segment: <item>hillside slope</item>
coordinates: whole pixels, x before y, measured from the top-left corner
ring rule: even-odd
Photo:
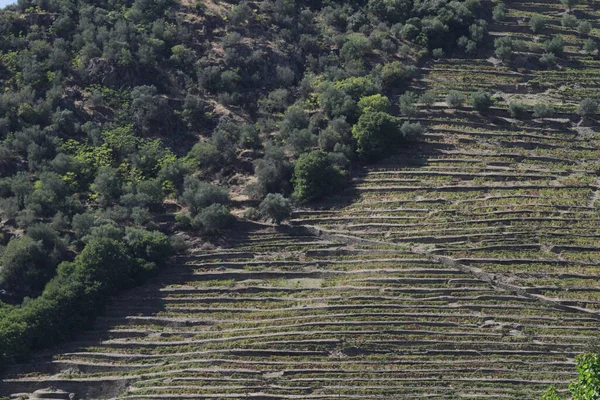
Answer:
[[[579,52],[584,41],[598,32],[598,9],[593,2],[576,6],[573,15],[592,24],[592,32],[583,35],[559,25],[563,10],[558,4],[541,1],[507,3],[508,17],[490,27],[492,36],[519,35],[525,42],[518,55],[523,65],[509,68],[494,58],[448,59],[432,62],[413,89],[434,92],[437,102],[422,108],[417,118],[426,128],[423,143],[363,169],[354,176],[352,188],[314,207],[296,211],[291,228],[275,228],[253,223],[238,223],[233,230],[229,248],[208,251],[195,248],[147,285],[117,297],[94,331],[88,332],[50,359],[48,353],[35,363],[11,368],[1,384],[7,394],[53,386],[87,397],[161,398],[362,399],[407,398],[536,399],[552,383],[564,390],[575,374],[573,358],[595,341],[600,323],[600,247],[598,178],[600,146],[596,119],[575,114],[583,98],[598,98],[598,57]],[[443,103],[450,91],[469,93],[479,88],[497,95],[496,105],[482,115],[467,106],[449,108]],[[565,55],[549,70],[526,69],[547,35],[564,37]],[[533,118],[530,112],[515,113],[516,101],[526,104],[549,103],[557,110],[551,118]],[[532,35],[527,20],[537,12],[548,20],[542,34]]]

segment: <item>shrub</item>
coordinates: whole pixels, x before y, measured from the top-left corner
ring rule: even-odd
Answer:
[[[578,32],[583,35],[588,35],[590,32],[592,27],[591,23],[587,21],[580,22],[577,28]]]
[[[547,53],[551,53],[557,56],[557,57],[561,57],[563,55],[564,51],[564,43],[561,37],[555,37],[550,40],[545,42],[544,45],[545,50]]]
[[[192,222],[192,228],[199,230],[203,235],[213,236],[220,233],[235,222],[235,217],[230,212],[228,208],[224,205],[215,203],[201,210],[194,218]]]
[[[508,108],[509,113],[511,117],[521,119],[519,118],[524,118],[527,114],[527,108],[523,103],[516,101],[511,101]]]
[[[446,97],[446,103],[449,108],[458,108],[462,106],[465,100],[465,96],[460,92],[456,91],[450,91]]]
[[[551,117],[554,113],[554,109],[551,104],[543,103],[538,103],[534,105],[533,110],[533,116],[536,118],[542,118]]]
[[[402,115],[408,117],[413,117],[417,115],[418,111],[417,106],[416,108],[416,103],[418,99],[417,95],[413,92],[407,92],[399,96],[399,108]]]
[[[494,43],[495,49],[495,55],[501,60],[506,63],[511,61],[515,50],[516,50],[515,42],[512,38],[508,37],[503,37],[495,39]]]
[[[481,113],[486,111],[492,106],[493,102],[492,98],[490,94],[485,92],[476,92],[471,95],[471,102],[474,109]]]
[[[376,94],[370,96],[362,97],[358,103],[358,107],[362,113],[367,112],[375,112],[379,111],[384,112],[388,112],[391,106],[389,99],[385,96],[380,94]]]
[[[553,66],[556,65],[557,60],[555,54],[551,53],[545,53],[539,58],[539,62],[543,67],[548,68]]]
[[[416,139],[422,135],[423,130],[421,125],[419,122],[413,123],[409,121],[405,121],[400,128],[400,132],[406,141],[412,141]]]
[[[112,203],[118,199],[122,192],[122,181],[116,169],[109,167],[101,167],[97,172],[95,180],[91,187],[91,188],[99,197],[99,201],[101,205],[106,206]]]
[[[360,33],[352,33],[346,36],[346,40],[342,47],[340,51],[340,56],[346,61],[362,59],[372,50],[371,42],[364,34]]]
[[[305,153],[300,156],[296,162],[294,170],[293,182],[294,186],[294,197],[302,202],[308,202],[336,192],[343,186],[344,179],[344,175],[342,171],[331,163],[326,153],[319,151],[314,151],[309,153]]]
[[[596,101],[592,99],[587,98],[583,100],[582,100],[579,105],[577,109],[577,114],[583,117],[592,115],[598,112],[598,104]]]
[[[396,88],[402,86],[405,81],[411,77],[410,71],[399,61],[393,61],[395,62],[388,63],[384,65],[381,72],[382,84],[385,89],[392,88]]]
[[[536,34],[540,33],[545,27],[546,22],[545,22],[544,18],[538,15],[534,15],[529,21],[529,25],[533,33]]]
[[[419,102],[420,102],[424,105],[429,107],[433,105],[436,101],[437,97],[434,93],[430,92],[424,92],[419,98]]]
[[[227,190],[201,181],[196,178],[190,177],[186,177],[184,184],[184,190],[180,200],[186,205],[187,205],[193,217],[194,216],[199,213],[201,209],[208,207],[214,204],[228,205],[230,200]]]
[[[292,166],[288,161],[282,148],[270,145],[266,148],[264,157],[254,162],[255,170],[255,174],[257,177],[257,184],[253,189],[254,193],[252,193],[253,197],[258,198],[265,196],[268,193],[273,193],[277,192],[286,193],[289,191],[289,182],[291,178],[293,170]]]
[[[357,152],[360,158],[368,161],[379,157],[388,153],[398,141],[399,137],[399,123],[398,119],[386,113],[380,112],[367,112],[360,116],[358,123],[352,127],[352,134],[357,144]]]
[[[561,396],[553,385],[542,395],[542,400],[564,400],[568,399],[577,400],[594,400],[598,398],[597,394],[600,393],[600,355],[596,353],[587,353],[578,355],[575,359],[578,375],[577,379],[569,384],[569,388],[570,396],[566,397]]]
[[[507,14],[505,6],[503,2],[499,3],[494,7],[492,12],[492,16],[495,21],[501,21],[505,19]]]
[[[588,38],[584,43],[583,47],[583,51],[587,53],[587,54],[591,54],[598,50],[598,46],[597,42],[593,39],[592,38]]]
[[[261,216],[265,219],[273,221],[278,224],[282,221],[287,219],[291,216],[292,212],[292,208],[288,199],[284,198],[281,194],[271,194],[270,192],[260,204],[258,210]]]
[[[432,50],[432,56],[435,58],[442,58],[444,56],[444,52],[442,48],[437,48]]]
[[[562,18],[561,19],[561,24],[563,27],[570,28],[575,28],[578,24],[578,20],[575,15],[569,14],[564,14]]]

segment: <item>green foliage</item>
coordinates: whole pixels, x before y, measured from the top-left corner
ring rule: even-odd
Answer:
[[[589,38],[584,42],[583,49],[587,54],[592,54],[598,50],[598,46],[597,41],[591,38]]]
[[[408,117],[415,117],[418,113],[418,109],[416,105],[418,100],[418,96],[413,92],[407,92],[399,96],[399,109],[402,115]]]
[[[515,118],[520,119],[524,118],[528,113],[528,110],[526,105],[518,101],[511,101],[509,104],[508,110],[511,117]]]
[[[531,17],[529,21],[529,25],[533,33],[536,34],[541,33],[542,31],[545,27],[546,23],[544,18],[537,14],[532,17]]]
[[[192,225],[194,229],[199,230],[202,234],[210,236],[218,235],[225,229],[232,225],[235,221],[235,217],[230,212],[226,205],[215,203],[203,209],[193,218]]]
[[[399,125],[398,119],[384,112],[365,112],[359,119],[357,124],[352,127],[352,135],[356,141],[358,154],[361,159],[370,161],[389,153],[398,142],[400,138]]]
[[[409,69],[407,69],[405,65],[398,61],[394,61],[384,65],[382,69],[381,74],[382,84],[384,88],[398,88],[402,87],[406,80],[412,77]]]
[[[577,110],[577,114],[583,117],[589,116],[594,114],[598,112],[598,104],[595,100],[587,98],[582,100],[578,106]]]
[[[587,35],[591,32],[592,26],[590,22],[586,21],[581,21],[577,27],[577,31],[582,35]]]
[[[278,224],[290,217],[292,213],[292,209],[289,200],[284,197],[280,194],[275,194],[269,193],[260,204],[258,208],[258,212],[264,219],[272,221]]]
[[[358,103],[358,107],[362,113],[369,112],[389,112],[391,107],[391,103],[387,97],[381,94],[377,94],[373,95],[367,96],[361,98]]]
[[[12,362],[25,359],[32,350],[54,345],[71,337],[79,330],[88,326],[92,320],[105,306],[109,296],[122,288],[132,285],[139,276],[140,262],[164,262],[164,258],[153,260],[142,258],[136,261],[125,243],[106,238],[93,238],[74,261],[62,263],[59,267],[56,276],[48,283],[40,296],[26,303],[20,308],[14,308],[5,313],[0,314],[0,367]],[[157,243],[165,243],[166,237],[161,234],[155,234],[153,240],[137,242],[145,244],[139,247],[147,249],[148,243],[152,242],[151,249]],[[153,251],[142,256],[155,256],[157,252]],[[164,249],[162,245],[155,246]]]
[[[494,7],[492,16],[495,21],[502,21],[506,18],[507,14],[505,4],[501,2]]]
[[[577,27],[578,23],[578,19],[574,15],[570,14],[564,14],[562,18],[561,19],[561,23],[563,27],[569,28],[573,28]]]
[[[464,94],[458,91],[451,91],[447,94],[446,99],[446,103],[449,108],[461,108],[465,101],[465,97]]]
[[[544,43],[544,48],[547,53],[551,53],[558,57],[562,56],[564,52],[564,43],[561,37],[556,36],[549,40]]]
[[[344,60],[348,61],[361,59],[371,52],[372,48],[371,43],[365,35],[361,33],[351,33],[345,37],[345,42],[340,50],[340,55]]]
[[[474,109],[481,113],[487,111],[492,106],[494,102],[490,94],[486,92],[479,91],[471,95],[471,102]]]
[[[551,117],[554,113],[555,111],[553,106],[549,104],[545,103],[536,103],[533,108],[533,116],[536,118],[544,118]]]
[[[570,400],[596,400],[600,399],[600,355],[596,353],[586,353],[578,355],[575,359],[578,376],[577,380],[573,381],[569,384]],[[566,400],[566,398],[560,395],[555,386],[550,386],[542,396],[542,400]]]
[[[331,163],[327,154],[322,151],[313,151],[301,155],[296,162],[294,169],[293,183],[294,185],[294,197],[299,201],[304,203],[309,202],[334,193],[342,187],[344,182],[344,173],[336,166]]]
[[[193,216],[197,215],[201,210],[214,204],[228,205],[230,201],[228,193],[226,189],[204,182],[192,177],[186,177],[184,184],[184,188],[181,200],[189,209],[192,215]]]

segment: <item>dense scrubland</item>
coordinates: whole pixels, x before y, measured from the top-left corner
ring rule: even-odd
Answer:
[[[598,7],[594,2],[516,1],[507,2],[378,0],[347,2],[90,1],[23,1],[0,12],[0,201],[0,365],[5,368],[6,395],[52,385],[87,397],[168,398],[239,398],[249,396],[296,399],[455,398],[540,398],[549,386],[547,400],[566,397],[568,383],[576,377],[575,356],[594,351],[599,323],[599,139],[596,122],[598,91]],[[600,367],[595,354],[578,357],[579,380],[569,389],[575,399],[585,399]],[[42,352],[84,331],[58,351]],[[23,364],[34,353],[36,362]]]

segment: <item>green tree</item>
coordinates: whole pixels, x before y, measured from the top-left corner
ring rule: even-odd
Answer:
[[[331,163],[327,154],[322,151],[314,151],[309,153],[305,153],[300,156],[296,162],[294,170],[293,182],[294,186],[294,197],[301,202],[309,202],[334,193],[343,187],[344,180],[344,173],[336,166]]]
[[[590,32],[592,28],[592,26],[590,22],[586,21],[582,21],[578,26],[577,28],[578,32],[582,35],[588,35]]]
[[[396,118],[384,112],[365,112],[359,119],[357,124],[352,127],[352,135],[356,141],[357,147],[357,152],[360,158],[369,161],[387,154],[398,142],[400,138],[399,129],[399,120]]]
[[[598,109],[598,104],[595,100],[587,98],[583,100],[582,100],[579,105],[577,109],[577,114],[583,117],[589,116],[594,114],[597,113]]]
[[[529,21],[529,25],[533,33],[536,34],[540,33],[545,27],[546,23],[544,18],[538,15],[534,15]]]
[[[192,215],[194,216],[199,213],[202,209],[210,206],[214,204],[228,205],[230,201],[228,193],[226,189],[201,181],[199,179],[192,177],[186,177],[184,183],[184,188],[181,200],[189,209]]]
[[[578,376],[577,379],[569,384],[570,400],[600,400],[600,355],[596,353],[579,354],[575,359]],[[542,400],[566,400],[566,398],[560,395],[553,385],[542,396]]]
[[[112,203],[118,199],[122,192],[122,185],[123,183],[116,169],[109,167],[101,167],[98,171],[91,187],[92,191],[95,192],[99,199],[100,205],[106,206]]]
[[[471,102],[474,109],[481,113],[487,111],[493,104],[493,100],[490,94],[486,92],[479,91],[471,95]]]
[[[493,9],[492,15],[494,20],[497,21],[503,21],[506,17],[507,15],[506,8],[504,4],[505,3],[499,2]]]
[[[358,103],[358,107],[362,113],[367,112],[378,112],[376,111],[384,112],[388,112],[391,106],[391,104],[387,96],[380,94],[374,94],[374,95],[362,97]]]
[[[260,204],[258,208],[258,211],[263,218],[269,220],[273,221],[278,224],[290,217],[292,213],[292,208],[289,200],[284,197],[280,194],[275,194],[269,193]]]
[[[215,203],[201,210],[193,220],[192,226],[197,229],[205,235],[212,236],[220,234],[225,229],[232,225],[235,221],[235,217],[230,212],[226,205]]]
[[[465,96],[461,92],[453,90],[454,91],[450,91],[446,97],[446,103],[449,108],[460,108],[463,104],[465,100]]]

